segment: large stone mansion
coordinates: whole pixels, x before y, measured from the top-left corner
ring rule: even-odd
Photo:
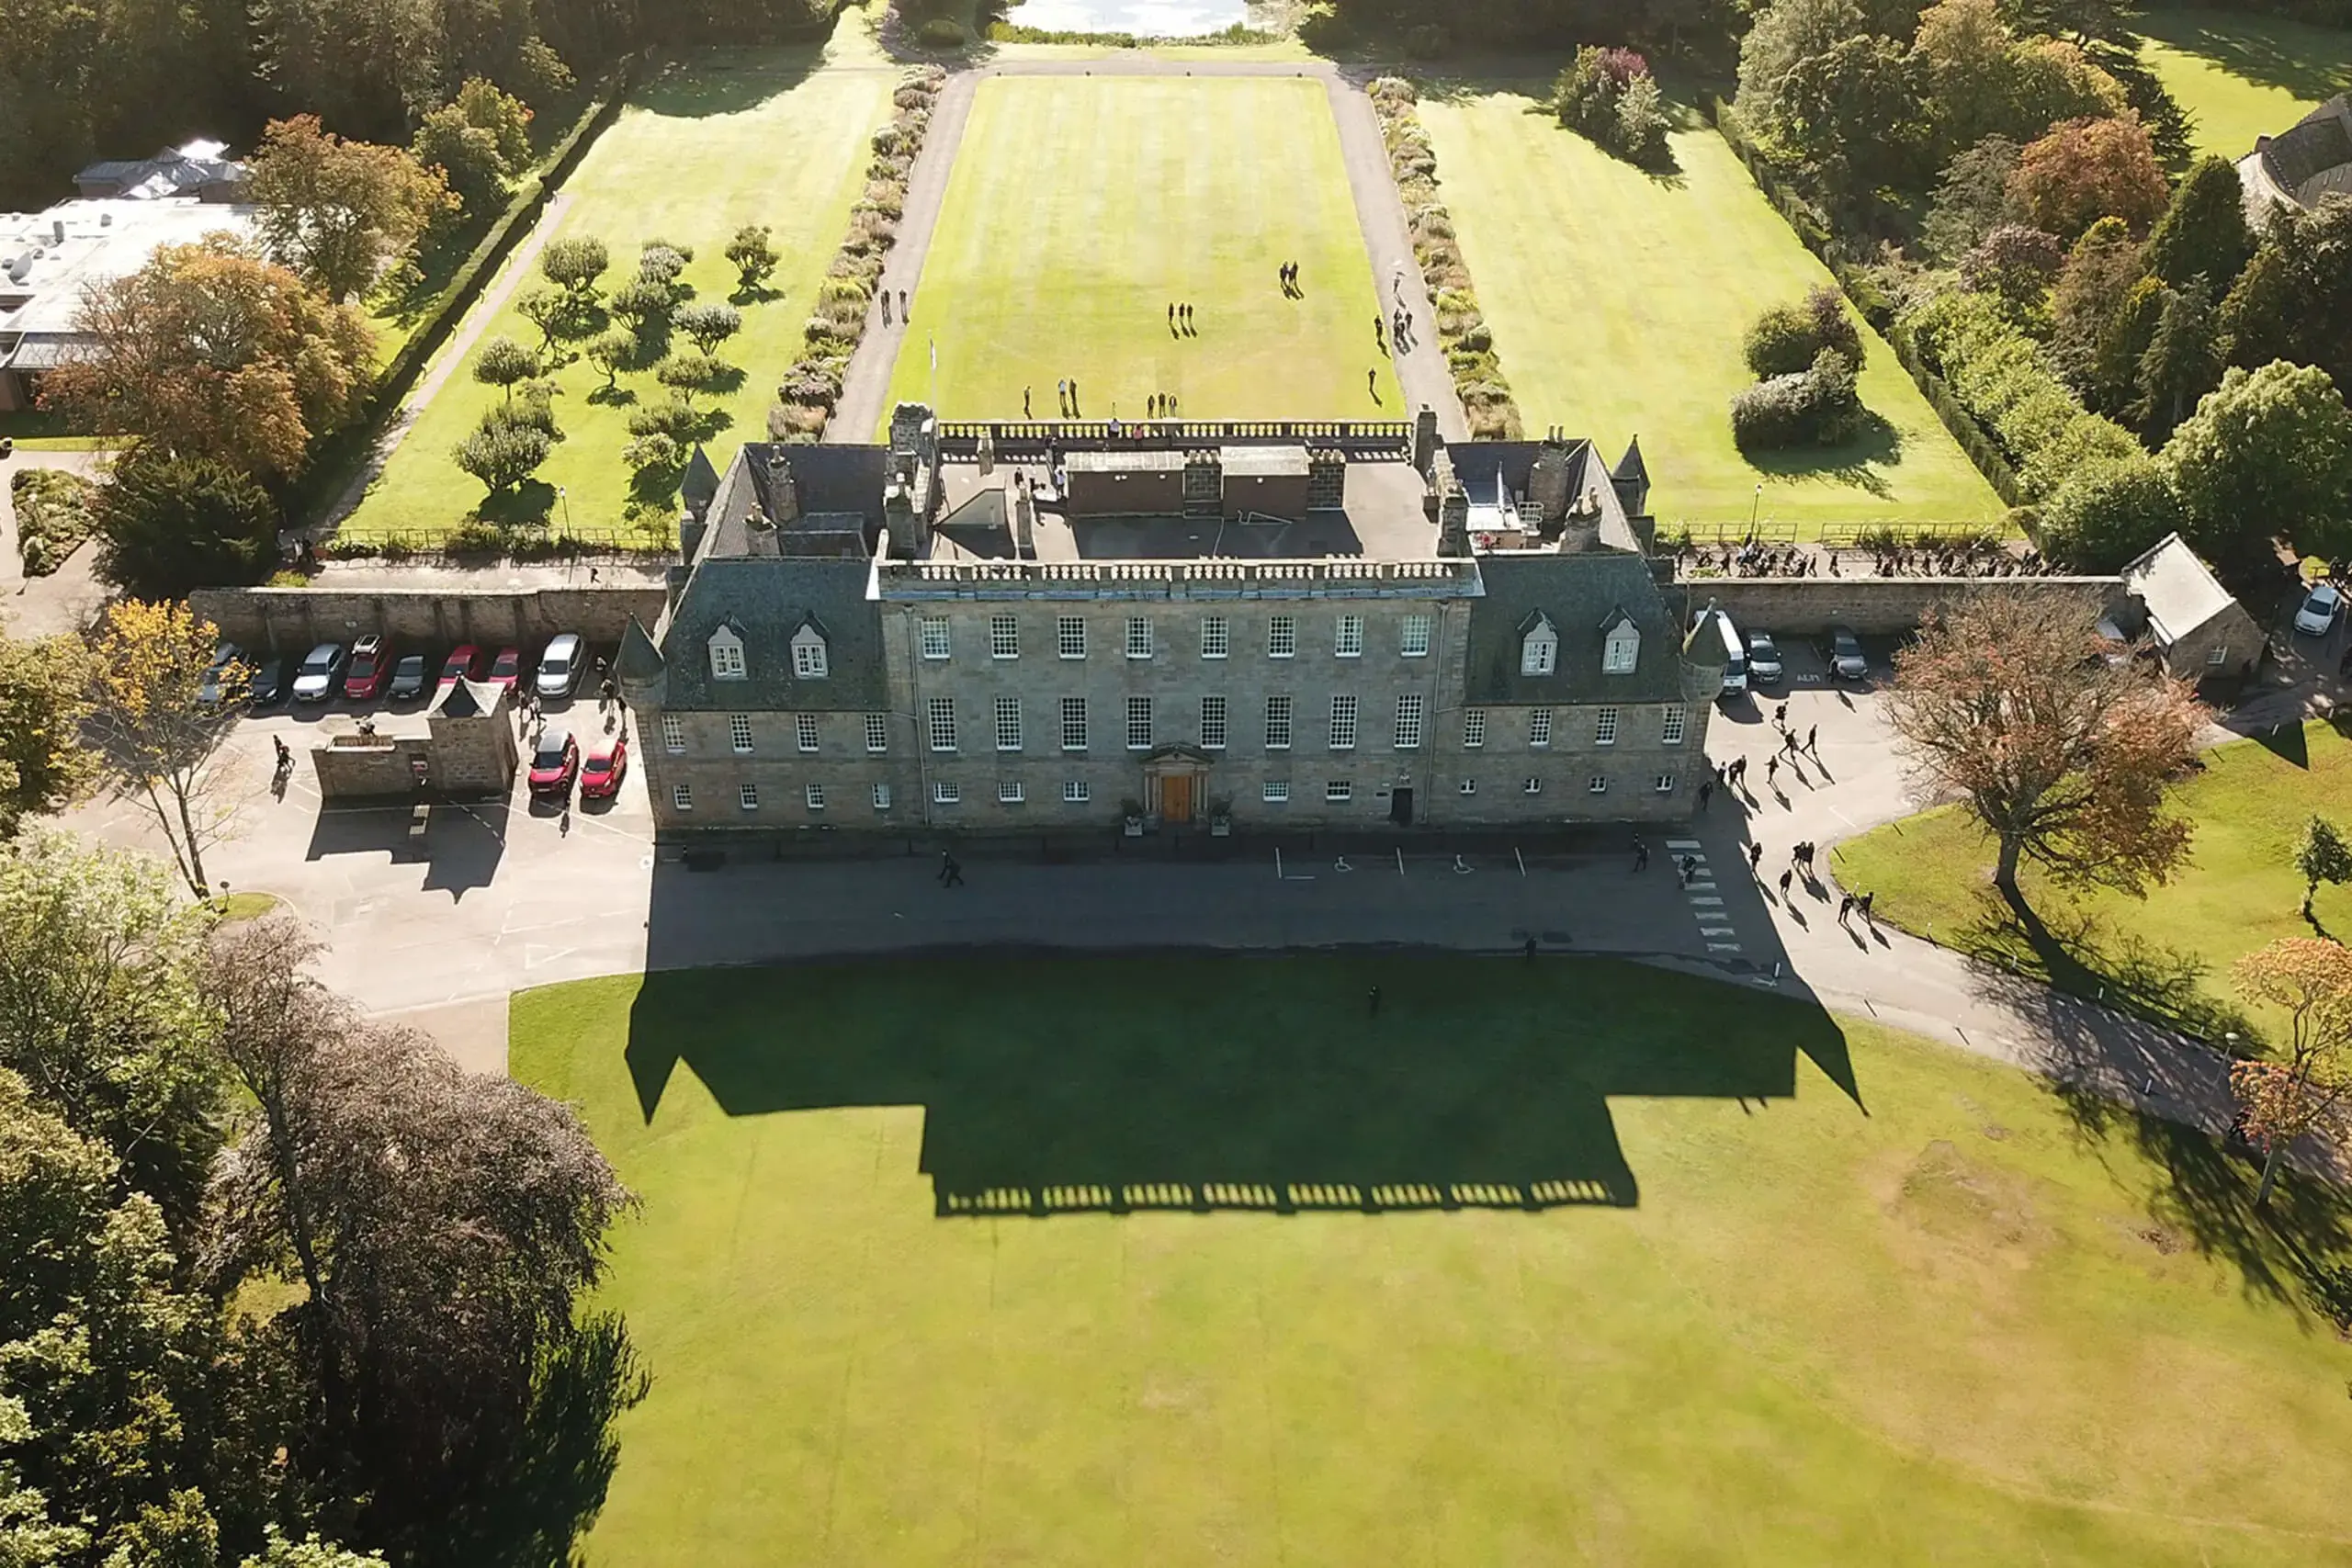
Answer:
[[[680,556],[659,625],[630,626],[616,671],[639,719],[639,752],[664,840],[807,830],[1042,832],[1234,825],[1241,830],[1377,826],[1487,827],[1678,818],[1692,810],[1720,666],[1685,653],[1678,615],[1648,556],[1647,475],[1636,443],[1612,468],[1588,441],[1442,443],[1427,411],[1414,423],[943,423],[922,406],[900,406],[887,446],[744,445],[721,476],[698,453],[685,486]]]

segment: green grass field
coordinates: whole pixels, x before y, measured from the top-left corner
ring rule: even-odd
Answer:
[[[633,274],[640,244],[658,237],[694,247],[695,259],[684,276],[703,299],[729,299],[737,276],[721,253],[737,227],[750,221],[769,224],[785,262],[768,281],[769,298],[743,304],[744,328],[719,354],[746,373],[738,388],[703,405],[722,411],[729,422],[719,443],[763,438],[776,377],[798,352],[803,324],[864,181],[867,137],[888,118],[895,73],[886,66],[827,67],[824,52],[812,48],[715,51],[673,68],[643,88],[584,157],[562,189],[570,204],[556,232],[602,238],[614,256],[606,288]],[[557,421],[566,436],[520,501],[503,503],[500,516],[546,515],[583,528],[621,526],[630,478],[622,457],[631,401],[667,397],[647,369],[620,377],[621,400],[604,397],[602,373],[578,359],[558,372]],[[474,515],[484,496],[480,482],[456,467],[450,455],[500,393],[471,379],[469,358],[426,408],[343,531],[351,537],[379,536],[394,530],[441,530]],[[505,334],[536,348],[539,335],[508,303],[483,336]]]
[[[772,1564],[1491,1564],[2262,1565],[2352,1562],[2337,1476],[2352,1430],[2352,1353],[2314,1309],[2306,1280],[2347,1256],[2341,1197],[2290,1181],[2274,1233],[2248,1217],[2252,1176],[2201,1136],[2122,1118],[2092,1135],[2026,1075],[1771,998],[1629,965],[1389,957],[988,959],[632,976],[518,994],[512,1007],[514,1072],[575,1103],[644,1206],[621,1230],[606,1300],[625,1312],[654,1382],[620,1429],[619,1471],[586,1555],[599,1568]],[[1601,1190],[1617,1203],[1552,1201]]]
[[[2284,19],[2196,9],[2148,10],[2132,24],[2146,38],[2143,54],[2193,118],[2199,150],[2235,159],[2253,150],[2256,137],[2283,131],[2321,100],[2352,88],[2352,33],[2309,26]]]
[[[1651,506],[1663,523],[1747,524],[1753,511],[1812,534],[1824,523],[1997,521],[2006,509],[1942,427],[1886,344],[1864,327],[1868,357],[1860,389],[1884,428],[1848,446],[1750,463],[1732,442],[1728,401],[1754,379],[1742,360],[1742,333],[1759,311],[1834,279],[1797,240],[1721,137],[1686,111],[1671,143],[1679,172],[1658,178],[1605,154],[1514,92],[1426,95],[1420,110],[1437,152],[1443,194],[1511,387],[1530,430],[1559,423],[1616,453],[1637,433],[1655,484]]]
[[[2243,740],[2206,753],[2206,770],[2180,788],[2175,804],[2196,822],[2191,863],[2180,875],[2144,901],[2110,892],[2075,893],[2052,885],[2029,863],[2021,879],[2029,902],[2061,943],[2055,963],[1989,904],[1993,848],[1973,821],[1956,808],[1940,808],[1866,833],[1835,851],[1838,877],[1849,890],[1875,890],[1877,917],[1951,946],[1994,954],[2084,994],[2098,994],[2210,1035],[2248,1028],[2227,968],[2239,957],[2282,937],[2314,934],[2299,912],[2304,885],[2290,863],[2303,824],[2316,812],[2352,830],[2352,742],[2316,721],[2271,743]],[[2322,927],[2340,939],[2352,936],[2352,888],[2323,886],[2312,908]],[[2276,1021],[2256,1013],[2254,1030]]]
[[[1020,418],[1024,387],[1036,418],[1056,418],[1057,383],[1074,377],[1085,418],[1142,418],[1152,393],[1174,393],[1182,416],[1208,418],[1405,418],[1396,378],[1371,339],[1379,307],[1325,88],[1319,82],[1282,78],[991,78],[979,87],[894,370],[890,401],[931,400],[929,343],[937,340],[936,405],[948,419]],[[1195,336],[1172,334],[1165,310],[1171,301],[1193,304]],[[1304,299],[1284,298],[1277,270],[1285,260],[1301,264]],[[1380,390],[1375,401],[1366,378],[1377,367]]]

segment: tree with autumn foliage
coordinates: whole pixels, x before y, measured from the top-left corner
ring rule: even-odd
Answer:
[[[2206,716],[2186,683],[2143,661],[2112,658],[2120,650],[2098,630],[2098,605],[2087,598],[2055,592],[2036,596],[1977,594],[1929,610],[1916,643],[1898,654],[1888,711],[1918,784],[1936,797],[1961,801],[1999,843],[1994,883],[2013,904],[2021,904],[2018,867],[2029,857],[2063,880],[2109,886],[2136,894],[2169,876],[2187,854],[2188,820],[2164,809],[2166,790],[2195,755],[2197,736]]]
[[[2290,1021],[2283,1057],[2233,1062],[2230,1080],[2241,1109],[2240,1125],[2266,1155],[2256,1206],[2266,1204],[2286,1151],[2301,1137],[2312,1134],[2339,1134],[2347,1129],[2346,1111],[2352,1107],[2352,950],[2332,941],[2305,937],[2283,938],[2240,960],[2233,969],[2238,987],[2247,998],[2282,1010]]]
[[[197,244],[160,247],[141,269],[90,288],[74,320],[86,345],[41,378],[40,403],[93,433],[126,435],[167,456],[217,459],[266,482],[282,481],[300,470],[313,440],[349,423],[362,412],[372,372],[375,336],[357,310],[334,303],[233,236],[215,233]]]
[[[269,123],[252,163],[250,198],[259,209],[255,224],[270,254],[337,301],[368,294],[386,269],[407,258],[420,237],[456,212],[459,205],[438,169],[429,169],[406,149],[344,139],[323,130],[316,115],[300,115]]]
[[[216,628],[183,604],[126,599],[111,606],[95,646],[96,671],[91,697],[91,720],[121,795],[138,803],[163,834],[184,882],[199,898],[212,895],[203,856],[229,832],[234,815],[233,799],[224,788],[226,767],[221,750],[250,676],[235,664],[220,678],[214,700],[206,701],[200,693],[217,649]]]
[[[2110,118],[2074,119],[2059,126],[2024,148],[2008,184],[2011,200],[2033,225],[2070,242],[2103,217],[2120,217],[2134,233],[2144,233],[2168,203],[2168,186],[2147,131],[2133,114]]]

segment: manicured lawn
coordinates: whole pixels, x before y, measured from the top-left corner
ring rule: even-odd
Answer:
[[[741,439],[763,439],[776,378],[799,350],[802,326],[864,181],[868,137],[887,119],[896,72],[886,66],[830,67],[819,49],[718,51],[673,68],[645,87],[589,151],[563,189],[570,204],[556,232],[604,239],[614,259],[606,288],[633,276],[639,246],[657,237],[693,247],[695,258],[684,276],[702,299],[729,299],[737,278],[722,250],[739,225],[767,223],[785,262],[768,282],[769,298],[741,303],[745,327],[719,354],[746,373],[739,388],[705,404],[725,414],[716,462]],[[508,503],[500,515],[566,515],[555,488],[564,488],[571,522],[581,528],[621,526],[630,479],[621,457],[631,402],[667,397],[647,369],[621,376],[619,400],[603,394],[604,376],[582,359],[558,371],[557,420],[565,435],[521,504]],[[500,393],[471,379],[469,361],[430,403],[344,530],[354,536],[379,536],[390,530],[443,529],[476,513],[483,491],[449,456]],[[536,347],[539,336],[508,302],[484,336],[504,334]],[[666,525],[666,503],[655,504],[655,520]],[[842,28],[863,25],[854,12]]]
[[[1174,393],[1182,416],[1209,419],[1405,417],[1396,380],[1371,339],[1378,304],[1324,85],[1297,78],[994,78],[980,85],[919,287],[894,372],[891,401],[932,400],[928,344],[937,340],[936,404],[947,419],[1020,418],[1024,387],[1036,418],[1057,417],[1057,382],[1075,378],[1084,418],[1143,418],[1152,393]],[[1165,312],[1171,301],[1193,304],[1195,336],[1172,333]],[[1304,299],[1285,299],[1277,279],[1284,260],[1301,265]],[[1368,390],[1367,371],[1378,367],[1378,400]]]
[[[627,1313],[654,1383],[619,1430],[619,1471],[586,1554],[594,1565],[1490,1563],[2249,1564],[2352,1562],[2337,1477],[2352,1428],[2352,1353],[2314,1312],[2280,1238],[2246,1218],[2251,1176],[2199,1136],[2123,1120],[2095,1143],[2025,1075],[1772,998],[1628,965],[1390,957],[973,959],[627,976],[520,994],[512,1008],[515,1075],[576,1103],[645,1206],[620,1232],[608,1301]],[[2346,1256],[2340,1200],[2295,1182],[2278,1210],[2312,1269]]]
[[[2077,894],[2054,886],[2030,865],[2021,878],[2030,903],[2062,944],[2054,977],[2068,988],[2097,994],[2213,1037],[2247,1027],[2227,968],[2239,957],[2283,936],[2314,934],[2299,912],[2303,885],[2290,863],[2302,826],[2315,811],[2352,829],[2352,744],[2324,723],[2312,723],[2271,743],[2241,740],[2206,754],[2207,770],[2180,788],[2176,804],[2197,822],[2190,865],[2178,878],[2143,901],[2109,892]],[[1874,890],[1876,916],[1945,944],[2013,959],[2029,973],[2049,975],[2053,965],[2008,920],[1988,918],[1993,848],[1984,833],[1957,808],[1941,808],[1862,834],[1834,852],[1838,880],[1851,891]],[[2340,938],[2352,937],[2352,887],[2323,886],[2312,908],[2322,928]],[[2255,1030],[2276,1021],[2256,1014]]]
[[[1997,521],[2006,510],[1940,424],[1887,345],[1868,329],[1861,396],[1884,428],[1848,446],[1750,463],[1732,442],[1728,400],[1754,379],[1742,360],[1742,335],[1757,313],[1834,280],[1789,230],[1723,139],[1688,111],[1671,141],[1679,172],[1658,178],[1605,154],[1514,93],[1470,91],[1452,97],[1425,92],[1421,111],[1437,152],[1442,191],[1510,382],[1531,431],[1558,423],[1617,453],[1637,433],[1655,484],[1651,505],[1663,523],[1746,524],[1753,512],[1813,533],[1824,523]]]
[[[2256,137],[2283,131],[2322,99],[2352,88],[2352,34],[2278,18],[2194,9],[2151,9],[2132,24],[2147,38],[2143,52],[2177,99],[2193,114],[2199,150],[2235,159],[2253,150]]]

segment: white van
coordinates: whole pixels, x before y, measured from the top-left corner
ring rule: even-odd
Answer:
[[[1746,641],[1726,612],[1710,607],[1692,617],[1693,649],[1703,649],[1711,655],[1719,649],[1724,661],[1720,694],[1746,694],[1749,688],[1749,670]]]

